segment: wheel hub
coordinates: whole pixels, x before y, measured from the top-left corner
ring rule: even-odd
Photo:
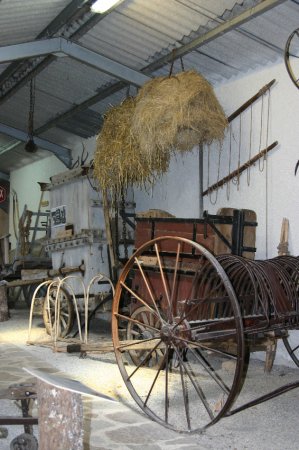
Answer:
[[[176,343],[176,345],[184,345],[184,344],[181,339],[186,339],[190,340],[191,338],[190,327],[187,321],[184,321],[180,323],[179,324],[175,322],[171,324],[164,324],[161,329],[160,332],[160,336],[163,342],[171,342],[171,341]]]

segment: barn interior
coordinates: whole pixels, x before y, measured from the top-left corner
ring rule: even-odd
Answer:
[[[296,118],[299,112],[299,5],[297,0],[111,0],[105,8],[104,0],[0,0],[0,339],[2,364],[0,371],[0,448],[58,450],[150,448],[296,449],[295,403],[297,399],[299,355],[299,246],[297,200],[298,166]]]

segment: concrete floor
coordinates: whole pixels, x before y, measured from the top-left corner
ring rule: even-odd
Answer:
[[[47,347],[36,346],[26,346],[29,311],[22,306],[11,310],[11,319],[0,324],[0,391],[14,383],[35,381],[21,369],[27,367],[41,368],[54,373],[59,372],[76,379],[101,392],[117,399],[115,403],[108,402],[89,397],[84,397],[84,450],[132,449],[153,450],[165,449],[240,450],[294,450],[299,448],[298,437],[299,389],[293,390],[279,397],[230,417],[224,418],[204,432],[190,435],[186,434],[179,434],[151,421],[138,407],[128,392],[121,377],[112,352],[103,355],[91,354],[85,359],[79,358],[77,354],[58,353]],[[286,384],[299,380],[299,370],[281,366],[275,366],[270,374],[265,374],[263,362],[252,359],[244,386],[237,400],[236,405],[242,404],[254,398]],[[102,321],[95,320],[92,325],[93,331],[91,338],[97,340],[109,338],[109,327],[103,325]],[[21,413],[11,400],[0,400],[1,415],[18,415]],[[0,440],[0,450],[8,450],[13,437],[23,432],[22,427],[10,427],[8,438]],[[40,316],[34,319],[33,340],[46,338]],[[39,435],[36,428],[34,434]]]

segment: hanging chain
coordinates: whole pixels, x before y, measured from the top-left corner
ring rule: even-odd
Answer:
[[[230,175],[231,169],[231,162],[232,144],[232,124],[230,124],[229,131],[229,160],[228,171],[228,175]],[[231,185],[230,184],[230,180],[228,180],[226,187],[226,196],[228,201],[230,198],[230,189]]]
[[[169,72],[169,79],[172,75],[173,69],[175,57],[176,49],[173,49],[171,53],[171,64]]]
[[[242,114],[240,114],[239,119],[239,138],[238,155],[238,160],[237,177],[237,188],[239,191],[240,179],[240,174],[239,169],[240,171],[241,152],[242,136]]]
[[[184,66],[183,60],[182,56],[180,56],[181,68],[183,73],[185,71]]]
[[[268,100],[267,117],[266,134],[266,149],[268,146],[269,130],[270,112],[270,105],[271,91],[268,91]],[[267,153],[266,151],[265,158],[267,158]]]
[[[222,147],[222,143],[219,142],[218,164],[217,175],[217,184],[218,184],[220,176],[220,167],[221,159]],[[214,200],[212,200],[212,192],[208,189],[210,203],[214,206],[217,202],[218,196],[218,187],[217,185],[216,191],[216,195]],[[210,160],[209,162],[210,156],[210,147],[209,145],[208,156],[208,186],[210,185],[209,182],[209,172]]]
[[[250,127],[249,144],[249,155],[248,160],[252,159],[251,158],[252,150],[252,132],[253,126],[252,128],[253,120],[253,114],[252,105],[251,103],[250,116]],[[251,173],[250,172],[251,168],[252,167],[248,166],[247,171],[247,185],[250,186],[250,177]]]
[[[35,99],[35,80],[33,77],[30,82],[30,99],[29,106],[28,125],[28,136],[29,140],[32,140],[33,139],[34,127],[34,119]]]
[[[262,141],[263,123],[263,117],[264,111],[263,113],[264,107],[264,95],[262,95],[261,115],[260,128],[260,132],[259,149],[259,153],[262,149]],[[263,158],[259,158],[259,168],[260,172],[263,172],[264,168],[264,163],[265,159]],[[263,163],[261,166],[261,159]]]

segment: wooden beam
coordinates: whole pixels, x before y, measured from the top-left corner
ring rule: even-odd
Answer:
[[[276,80],[274,79],[264,86],[253,96],[242,105],[234,112],[230,115],[227,119],[229,123],[231,122],[244,111],[250,106],[259,98],[267,92],[272,86],[275,82]]]
[[[235,170],[228,175],[217,182],[204,191],[202,195],[204,196],[213,191],[224,185],[226,183],[237,176],[238,176],[244,171],[251,166],[262,157],[266,155],[267,153],[278,145],[278,141],[275,141],[274,143],[259,152],[259,153]]]

